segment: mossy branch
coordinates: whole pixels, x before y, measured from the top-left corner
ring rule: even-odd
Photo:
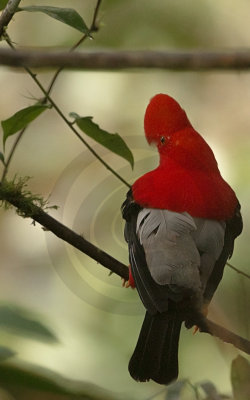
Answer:
[[[48,206],[48,199],[44,199],[42,196],[34,194],[26,187],[28,187],[27,182],[31,179],[28,176],[24,177],[16,177],[11,181],[3,180],[0,186],[0,198],[1,204],[5,209],[9,209],[10,207],[15,206],[17,214],[25,218],[31,218],[37,213],[38,209],[45,210],[52,208],[56,209],[58,206]]]
[[[4,180],[0,185],[0,200],[5,208],[8,208],[13,205],[17,210],[17,214],[25,218],[30,218],[39,223],[45,228],[50,231],[63,240],[89,256],[96,261],[113,272],[125,279],[128,280],[128,268],[108,254],[89,242],[85,239],[49,215],[44,211],[52,208],[56,208],[56,206],[48,206],[48,199],[44,200],[41,196],[32,194],[27,188],[27,181],[30,178],[16,178],[11,182]]]

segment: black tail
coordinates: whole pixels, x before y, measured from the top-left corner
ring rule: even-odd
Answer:
[[[180,332],[182,321],[177,316],[172,314],[169,316],[167,312],[151,315],[147,311],[143,323],[136,347],[129,363],[129,372],[134,379],[142,382],[151,379],[160,384],[167,384],[174,380],[178,377],[178,347]]]

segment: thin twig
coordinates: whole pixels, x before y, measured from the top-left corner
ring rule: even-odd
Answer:
[[[227,262],[226,264],[232,269],[238,273],[249,279],[250,279],[250,275],[242,271],[231,264],[232,263]]]
[[[90,29],[88,35],[86,34],[83,35],[80,40],[79,39],[70,50],[70,52],[74,51],[89,35],[95,31],[97,31],[96,22],[98,14],[98,13],[101,3],[102,0],[98,0],[95,8],[93,17]],[[12,159],[16,150],[18,144],[27,129],[27,127],[25,127],[18,135],[18,136],[11,149],[9,155],[5,164],[3,172],[1,181],[3,181],[7,175],[9,166]],[[46,103],[47,99],[47,97],[51,92],[56,81],[59,75],[64,68],[60,67],[56,72],[53,77],[49,86],[47,90],[47,94],[46,95],[42,101],[42,103]],[[6,36],[9,41],[10,41],[7,34],[6,32]]]
[[[121,176],[107,163],[102,159],[94,149],[90,146],[67,118],[61,110],[49,95],[48,95],[46,90],[42,85],[35,74],[28,68],[24,68],[32,78],[43,93],[45,95],[52,106],[67,125],[74,133],[78,138],[88,149],[105,167],[108,170],[115,176],[123,183],[128,187],[130,187],[130,186],[126,180]]]
[[[95,8],[92,21],[91,26],[89,30],[88,34],[84,34],[72,47],[69,51],[69,53],[71,53],[81,44],[94,32],[96,32],[98,29],[96,23],[101,3],[102,0],[98,0]],[[52,79],[50,84],[47,90],[47,94],[48,96],[51,92],[56,80],[61,72],[63,71],[64,67],[59,67]],[[44,102],[45,100],[46,102],[47,97],[46,95]]]
[[[14,15],[16,11],[21,0],[9,0],[1,14],[0,19],[0,39],[3,34],[6,28],[10,22]]]
[[[42,103],[46,103],[47,99],[51,92],[56,81],[58,77],[62,70],[63,72],[64,68],[65,67],[60,67],[55,73],[46,92],[46,95],[43,100]]]
[[[98,31],[98,26],[96,24],[97,18],[101,4],[102,0],[98,0],[96,5],[93,17],[92,23],[91,25],[90,32]]]
[[[66,124],[74,133],[78,138],[88,149],[105,167],[108,170],[117,178],[128,187],[130,188],[130,186],[128,182],[121,176],[107,163],[101,158],[98,154],[88,143],[75,128],[71,122],[72,121],[69,121],[61,110],[53,100],[41,83],[35,74],[28,67],[24,66],[24,68],[26,71],[31,77],[35,82],[42,92],[47,99],[58,114],[64,121]],[[15,53],[17,51],[16,50],[8,35],[7,34],[5,39],[8,44]]]
[[[19,133],[12,147],[6,162],[5,163],[4,169],[2,175],[1,181],[3,181],[5,178],[7,174],[9,166],[14,154],[18,144],[22,137],[26,129],[27,128],[23,128]]]
[[[63,52],[52,48],[51,51],[34,51],[22,50],[13,53],[7,49],[0,49],[0,64],[15,67],[46,68],[62,68],[88,70],[111,70],[113,71],[127,69],[133,70],[138,69],[164,69],[176,71],[204,71],[217,70],[246,71],[250,70],[250,50],[220,50],[216,51],[208,50],[170,51],[113,51],[113,50],[74,52],[73,55],[67,51]]]
[[[43,93],[45,95],[52,106],[64,121],[67,125],[74,133],[79,139],[88,149],[106,168],[108,170],[115,176],[123,183],[127,186],[130,187],[130,185],[108,164],[107,164],[85,140],[72,124],[65,116],[61,110],[57,105],[52,99],[51,97],[47,95],[47,91],[46,90],[42,85],[35,74],[29,69],[25,68],[26,70],[39,87]]]

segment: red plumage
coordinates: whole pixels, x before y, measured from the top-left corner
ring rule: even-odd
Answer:
[[[157,94],[150,102],[146,111],[144,123],[146,137],[149,143],[153,142],[157,145],[160,156],[160,163],[159,167],[139,178],[132,186],[133,197],[137,203],[145,207],[164,209],[180,212],[186,211],[193,216],[221,220],[231,218],[237,205],[237,199],[235,193],[222,177],[218,168],[216,160],[210,147],[190,123],[185,112],[174,99],[167,95]]]

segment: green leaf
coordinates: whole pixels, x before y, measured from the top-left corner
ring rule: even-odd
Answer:
[[[242,356],[238,355],[232,362],[231,369],[231,380],[233,389],[234,399],[237,400],[249,400],[250,398],[250,364],[248,360]]]
[[[32,121],[38,117],[44,111],[49,108],[47,105],[37,104],[36,105],[30,106],[19,111],[9,118],[1,122],[4,134],[3,138],[3,142],[4,146],[8,137],[14,134],[24,128]]]
[[[105,147],[114,153],[122,157],[127,160],[130,164],[133,169],[134,163],[133,154],[124,141],[117,133],[113,134],[101,129],[99,126],[92,121],[92,117],[81,117],[75,113],[70,113],[70,116],[74,118],[76,123],[81,130],[86,134],[97,142]]]
[[[4,166],[5,164],[4,154],[1,152],[0,153],[0,160],[3,164]]]
[[[15,334],[20,335],[31,338],[45,341],[50,342],[58,342],[58,340],[54,334],[43,324],[37,320],[33,319],[33,316],[30,316],[29,313],[20,308],[9,306],[2,305],[4,306],[0,306],[0,328],[10,331]]]
[[[8,0],[0,0],[0,10],[3,10],[7,4],[8,2]]]
[[[14,390],[18,393],[22,390],[28,395],[29,394],[28,398],[36,398],[36,394],[39,398],[47,398],[48,392],[49,393],[68,395],[65,397],[59,397],[65,399],[106,400],[120,400],[124,399],[124,396],[115,394],[108,390],[91,383],[83,382],[67,379],[58,374],[53,372],[50,370],[25,363],[16,363],[16,365],[4,363],[0,363],[0,387],[6,389],[10,388]],[[41,392],[44,392],[43,397]]]
[[[49,6],[30,6],[26,7],[22,7],[18,9],[18,11],[39,12],[41,12],[74,28],[83,33],[88,34],[89,34],[89,30],[81,16],[74,9],[68,8],[61,8]]]
[[[1,387],[6,388],[10,385],[13,389],[19,388],[19,390],[24,388],[29,389],[48,392],[50,393],[65,394],[69,395],[70,391],[63,387],[57,380],[52,372],[42,368],[42,374],[37,367],[38,372],[34,370],[35,368],[31,370],[27,369],[21,365],[14,366],[7,364],[0,364],[0,381]]]
[[[3,346],[0,346],[0,362],[4,361],[9,358],[14,356],[17,353],[8,348]]]

